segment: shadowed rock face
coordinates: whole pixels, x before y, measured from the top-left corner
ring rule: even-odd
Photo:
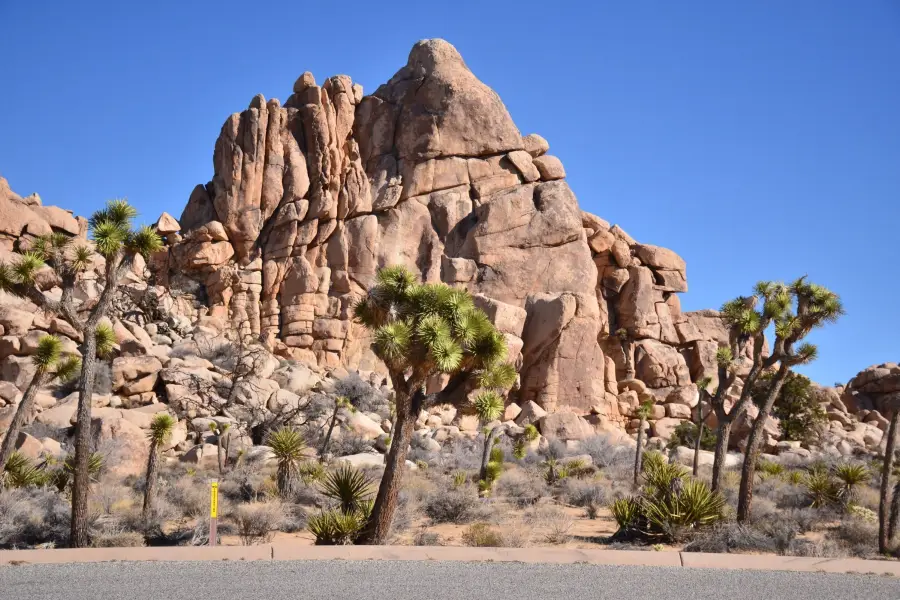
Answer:
[[[724,330],[716,314],[682,315],[675,293],[687,290],[685,263],[671,250],[638,243],[620,228],[581,211],[558,159],[546,154],[549,144],[538,135],[521,136],[500,98],[470,71],[455,48],[443,40],[423,40],[413,47],[406,65],[369,97],[344,74],[326,80],[320,87],[309,72],[300,76],[285,104],[255,96],[247,109],[228,118],[215,145],[213,180],[195,188],[181,218],[182,236],[169,236],[169,247],[150,263],[161,280],[177,286],[186,276],[203,284],[211,312],[257,332],[280,355],[324,367],[379,368],[363,329],[351,322],[351,304],[369,288],[379,267],[403,263],[427,281],[444,281],[482,295],[492,319],[500,319],[521,374],[521,401],[534,401],[550,411],[567,404],[583,414],[592,409],[601,422],[624,423],[617,381],[624,373],[624,356],[614,331],[624,327],[639,344],[639,365],[663,398],[710,370],[711,351]]]

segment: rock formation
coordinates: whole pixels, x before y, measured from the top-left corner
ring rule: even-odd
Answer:
[[[621,402],[617,382],[624,377],[625,363],[619,340],[610,334],[622,328],[634,338],[637,375],[660,403],[697,404],[692,380],[710,371],[717,343],[728,335],[714,312],[681,313],[677,294],[687,290],[686,263],[671,250],[637,242],[622,229],[582,210],[565,180],[565,169],[540,135],[521,135],[499,97],[475,77],[452,45],[438,39],[416,43],[405,66],[369,97],[345,75],[332,77],[319,87],[310,73],[302,74],[285,103],[256,96],[246,111],[229,116],[215,145],[212,181],[195,188],[165,251],[151,262],[161,283],[177,288],[188,278],[200,284],[209,314],[225,317],[261,336],[277,354],[321,367],[380,368],[368,349],[367,334],[351,321],[351,306],[371,284],[378,267],[401,263],[420,273],[423,280],[463,286],[474,293],[506,337],[521,374],[518,402],[533,401],[551,413],[564,405],[583,415],[593,412],[611,424],[625,424],[631,405]]]

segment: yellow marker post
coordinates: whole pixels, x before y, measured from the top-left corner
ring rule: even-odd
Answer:
[[[213,546],[217,545],[217,524],[218,502],[218,481],[214,479],[211,483],[210,510],[209,541],[209,545]]]

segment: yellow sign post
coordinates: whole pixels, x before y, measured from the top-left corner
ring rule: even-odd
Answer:
[[[215,546],[217,543],[217,524],[218,502],[218,481],[214,479],[211,483],[210,510],[209,541],[209,546]]]

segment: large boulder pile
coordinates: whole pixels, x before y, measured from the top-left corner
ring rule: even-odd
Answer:
[[[195,292],[214,316],[225,318],[261,336],[274,353],[323,368],[381,369],[369,350],[367,333],[351,321],[351,306],[371,285],[379,266],[405,264],[427,281],[463,286],[477,294],[483,307],[506,336],[522,378],[517,402],[534,402],[549,413],[566,406],[582,417],[592,416],[598,427],[625,426],[636,403],[620,396],[618,380],[624,378],[624,357],[615,331],[624,327],[637,342],[637,374],[660,404],[696,403],[692,381],[710,370],[717,343],[726,333],[715,312],[681,313],[677,294],[687,290],[686,263],[671,250],[635,241],[620,227],[582,211],[566,180],[563,166],[540,135],[521,135],[499,97],[470,71],[455,48],[443,40],[425,40],[414,45],[407,64],[370,96],[343,74],[318,85],[309,72],[297,79],[286,102],[255,96],[247,110],[229,116],[215,145],[212,180],[195,188],[179,221],[166,217],[167,248],[151,262],[159,284]],[[663,410],[671,418],[682,418],[684,410]]]

